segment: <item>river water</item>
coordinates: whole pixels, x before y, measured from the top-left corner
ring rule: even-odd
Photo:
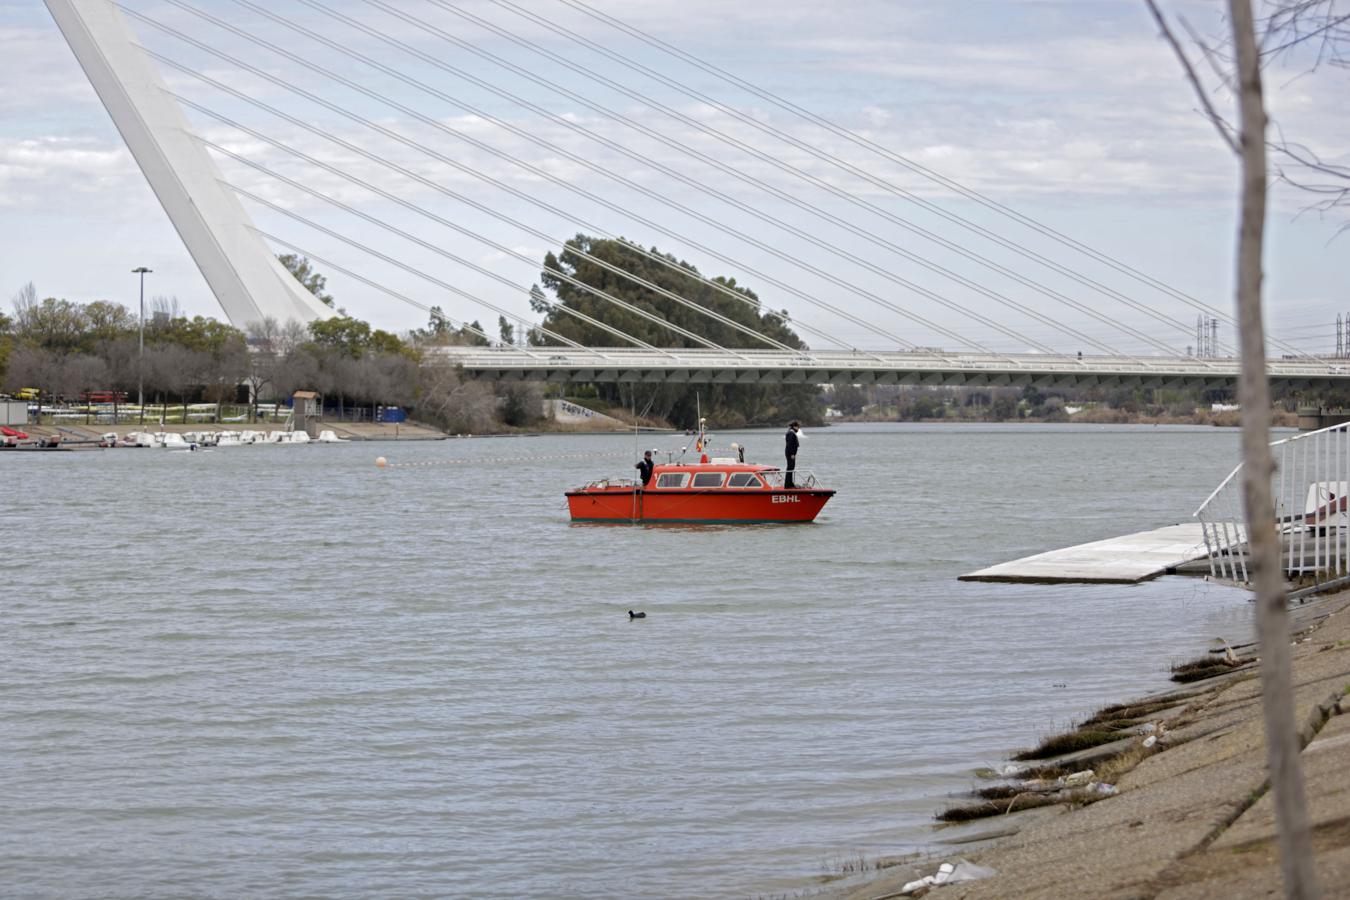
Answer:
[[[1252,612],[1244,593],[1177,576],[1135,586],[1023,586],[958,583],[956,575],[1031,553],[1184,520],[1237,461],[1238,434],[1213,428],[857,425],[810,431],[800,461],[839,492],[814,526],[648,527],[568,525],[562,490],[598,476],[628,474],[638,445],[632,436],[547,436],[401,444],[236,448],[196,454],[146,450],[0,456],[8,484],[9,566],[0,611],[0,893],[29,897],[448,896],[733,897],[804,889],[843,860],[922,849],[935,839],[930,818],[972,775],[1101,705],[1166,686],[1168,664],[1192,657],[1215,637],[1246,638]],[[718,434],[748,444],[751,459],[779,462],[779,432]],[[683,438],[644,436],[643,446],[673,447]]]

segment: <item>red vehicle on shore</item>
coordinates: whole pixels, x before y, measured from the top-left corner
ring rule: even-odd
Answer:
[[[820,487],[812,473],[800,469],[792,473],[792,487],[787,487],[788,472],[772,466],[744,463],[742,449],[733,445],[734,456],[709,456],[703,433],[695,444],[696,460],[657,463],[647,487],[632,479],[600,480],[566,492],[572,522],[712,524],[811,523],[836,491]]]

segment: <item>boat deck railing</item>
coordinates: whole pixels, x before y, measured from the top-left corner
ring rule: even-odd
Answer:
[[[808,470],[797,469],[791,473],[793,480],[793,488],[802,489],[819,487],[819,483],[814,474]],[[789,473],[785,470],[775,469],[759,472],[772,489],[786,489],[786,479]]]
[[[606,478],[592,481],[574,490],[603,490],[609,488],[630,489],[640,487],[641,483],[635,479],[625,478]],[[799,469],[792,472],[794,489],[812,489],[820,487],[820,483],[812,471]],[[770,489],[779,490],[786,489],[786,478],[788,474],[785,470],[776,469],[758,471]],[[647,490],[660,490],[653,481]],[[683,489],[690,489],[687,483]]]

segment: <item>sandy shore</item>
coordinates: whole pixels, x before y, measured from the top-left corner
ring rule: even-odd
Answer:
[[[1271,796],[1268,788],[1258,663],[1151,698],[1171,708],[1150,717],[1155,734],[1161,724],[1165,738],[1145,750],[1143,733],[1130,736],[1126,751],[1143,759],[1114,783],[1120,793],[1085,805],[1044,807],[985,820],[959,829],[966,836],[1001,835],[991,844],[956,845],[926,861],[886,869],[864,882],[837,886],[825,895],[852,900],[879,900],[924,894],[902,892],[904,885],[959,857],[996,871],[993,877],[927,888],[928,895],[946,900],[992,900],[996,898],[1256,898],[1282,895]],[[1303,725],[1303,763],[1319,880],[1324,898],[1350,896],[1350,715],[1350,638],[1350,591],[1308,601],[1293,610],[1295,720]],[[1066,766],[1073,770],[1103,763],[1092,759]],[[1255,646],[1235,648],[1240,655],[1256,656]]]

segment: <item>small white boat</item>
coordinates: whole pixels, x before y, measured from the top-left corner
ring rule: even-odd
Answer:
[[[222,431],[215,435],[215,442],[217,447],[226,447],[241,446],[243,443],[240,432],[230,431]]]
[[[317,442],[322,443],[336,443],[349,442],[348,440],[338,437],[334,431],[330,430],[322,430],[317,438]]]
[[[188,449],[190,445],[183,435],[175,432],[163,432],[155,435],[156,443],[161,447],[168,449],[175,449],[179,450]]]

